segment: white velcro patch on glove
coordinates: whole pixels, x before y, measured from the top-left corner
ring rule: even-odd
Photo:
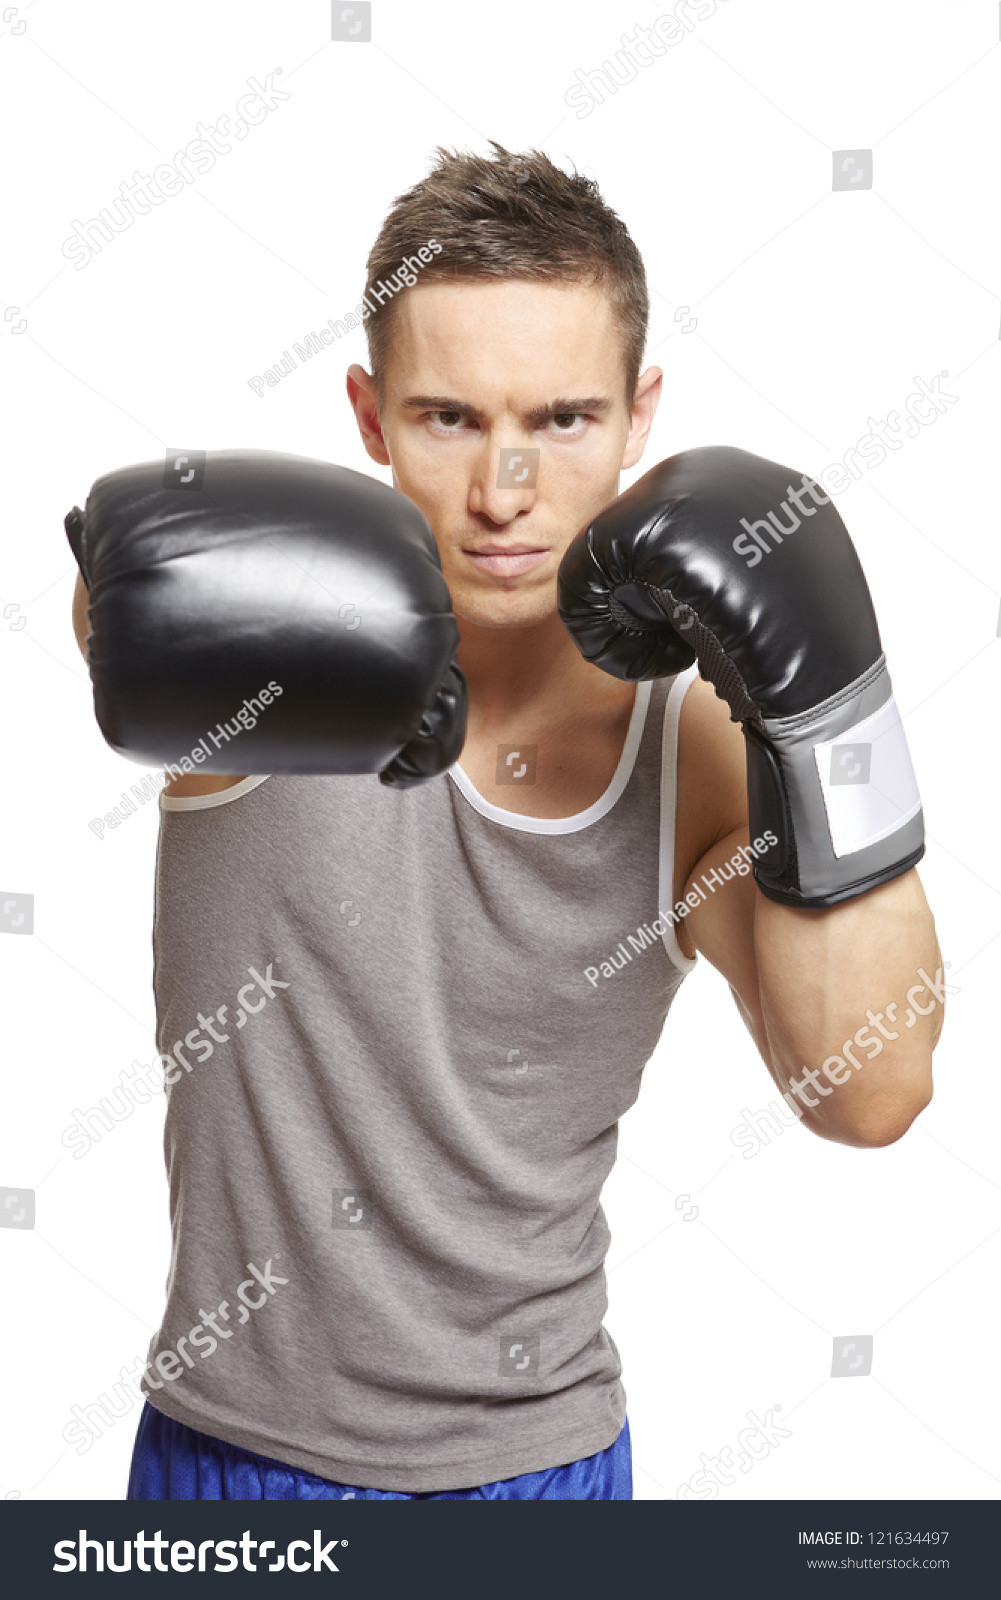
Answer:
[[[822,788],[833,849],[838,858],[872,845],[889,836],[918,813],[921,802],[904,732],[893,696],[876,712],[829,741],[814,745],[814,755]]]

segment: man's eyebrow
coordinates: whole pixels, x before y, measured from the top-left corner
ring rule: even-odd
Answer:
[[[424,409],[448,412],[459,412],[472,415],[479,415],[475,408],[467,403],[451,397],[437,395],[415,395],[405,398],[401,403],[405,408],[416,409]]]
[[[526,416],[526,421],[537,428],[557,415],[589,413],[601,415],[607,414],[613,408],[613,402],[610,398],[593,396],[581,398],[559,398],[547,405],[536,408]]]
[[[609,397],[592,396],[580,398],[559,398],[547,404],[535,408],[526,415],[525,420],[531,428],[538,428],[558,415],[588,413],[605,416],[613,407],[613,401]],[[401,402],[404,408],[458,413],[477,418],[482,414],[471,405],[453,397],[438,395],[416,395],[407,397]]]

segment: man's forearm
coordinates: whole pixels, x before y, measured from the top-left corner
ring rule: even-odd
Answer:
[[[89,623],[87,614],[89,601],[88,591],[81,575],[77,573],[72,604],[72,624],[78,647],[85,661],[87,660],[87,642],[89,638]]]
[[[917,873],[913,869],[896,880],[826,911],[805,911],[782,906],[760,894],[756,896],[754,935],[761,1015],[771,1076],[815,1133],[835,1141],[860,1146],[889,1144],[902,1135],[932,1095],[931,1055],[941,1029],[944,1003],[944,970],[933,922]]]

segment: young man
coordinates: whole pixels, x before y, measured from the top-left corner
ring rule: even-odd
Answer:
[[[432,173],[396,202],[369,257],[366,320],[372,373],[352,365],[346,386],[367,451],[431,524],[460,634],[457,658],[469,686],[462,759],[408,791],[362,776],[310,776],[307,762],[244,778],[206,771],[173,779],[162,796],[155,939],[158,1040],[171,1084],[165,1131],[174,1249],[164,1322],[152,1345],[129,1497],[630,1498],[629,1444],[618,1354],[602,1325],[608,1233],[598,1197],[614,1159],[617,1120],[634,1101],[673,996],[699,950],[724,977],[769,1072],[815,1134],[858,1147],[896,1141],[928,1102],[942,1006],[917,1006],[905,1030],[874,1023],[871,1009],[941,966],[933,925],[912,861],[921,853],[893,822],[856,858],[829,849],[812,893],[804,875],[817,854],[816,817],[792,793],[790,740],[810,696],[778,723],[745,708],[737,726],[732,679],[706,665],[709,633],[684,603],[671,638],[701,640],[702,682],[681,645],[657,674],[618,658],[593,632],[619,613],[596,575],[601,529],[616,510],[619,474],[641,460],[661,392],[662,371],[641,368],[648,309],[643,266],[628,233],[589,181],[494,145],[493,157],[440,153]],[[746,868],[766,846],[749,833],[745,749],[773,743],[786,799],[776,812],[756,775],[752,808],[788,832],[772,871]],[[666,580],[658,577],[661,610],[618,620],[631,649],[664,627]],[[661,504],[639,532],[604,540],[625,567],[666,521]],[[850,1047],[866,1014],[880,1032],[879,1060],[861,1072]],[[838,656],[833,645],[812,668],[799,645],[784,680],[801,686]],[[729,659],[776,628],[735,620]],[[780,574],[768,597],[794,631],[800,599],[783,597]],[[557,572],[576,534],[588,527],[587,554],[567,557],[557,613]],[[711,529],[686,545],[704,578]],[[805,532],[772,562],[811,560]],[[879,639],[860,592],[858,634]],[[86,591],[79,585],[75,618],[84,647]],[[626,605],[632,577],[622,572],[609,586]],[[886,712],[886,688],[864,710],[869,720]],[[210,601],[189,635],[215,625]],[[844,709],[848,689],[813,697]],[[663,501],[697,505],[701,488]],[[882,657],[861,676],[871,691]],[[868,875],[841,870],[864,856]]]

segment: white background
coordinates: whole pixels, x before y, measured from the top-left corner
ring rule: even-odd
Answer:
[[[141,774],[103,744],[69,623],[74,570],[61,519],[100,473],[173,447],[259,446],[319,456],[371,473],[343,393],[344,367],[365,354],[361,329],[257,399],[246,380],[361,296],[365,256],[391,199],[422,176],[434,145],[543,149],[592,173],[639,243],[652,287],[651,358],[666,369],[666,391],[643,468],[685,446],[727,442],[819,474],[914,388],[944,370],[958,403],[837,499],[868,575],[925,805],[929,849],[921,870],[954,986],[931,1106],[897,1146],[864,1152],[822,1142],[797,1125],[746,1161],[729,1133],[777,1095],[718,977],[703,962],[685,984],[621,1138],[621,1158],[604,1197],[613,1231],[608,1325],[624,1357],[639,1498],[668,1498],[769,1407],[791,1434],[719,1497],[996,1497],[998,1490],[997,1288],[1001,1225],[997,1011],[1001,878],[995,843],[1001,559],[997,541],[999,17],[995,0],[728,0],[585,118],[564,103],[577,69],[595,68],[666,4],[375,4],[371,44],[331,43],[330,6],[229,0],[151,4],[34,0],[0,24],[7,249],[1,272],[4,451],[0,628],[5,766],[0,884],[35,897],[35,936],[0,935],[3,1024],[0,1184],[36,1189],[37,1227],[0,1230],[1,1496],[122,1498],[139,1404],[82,1455],[62,1437],[73,1405],[87,1406],[145,1351],[162,1309],[169,1242],[159,1101],[138,1109],[79,1161],[59,1142],[72,1110],[112,1092],[122,1069],[153,1054],[150,938],[156,809],[149,804],[102,841],[87,827]],[[167,160],[277,66],[289,96],[204,176],[113,240],[81,271],[60,253],[73,223],[112,203],[122,181]],[[832,193],[832,150],[873,149],[873,189]],[[832,1339],[874,1334],[871,1377],[831,1379]],[[859,995],[860,1012],[895,997]]]

